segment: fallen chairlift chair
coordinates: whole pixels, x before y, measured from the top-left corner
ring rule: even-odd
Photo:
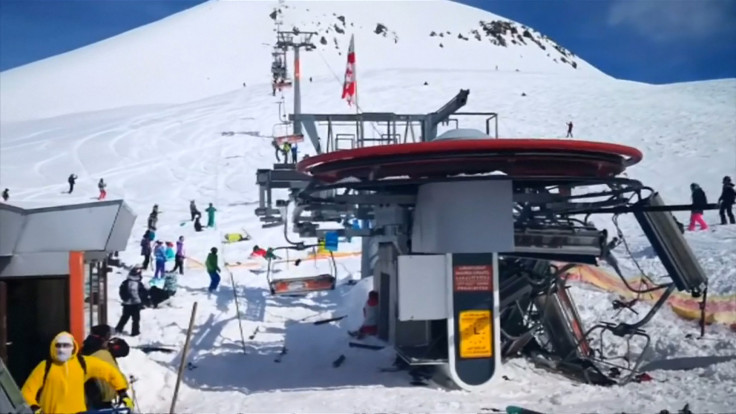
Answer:
[[[277,296],[286,295],[305,295],[312,292],[334,290],[336,283],[336,276],[337,268],[334,256],[330,251],[330,257],[333,274],[319,274],[319,275],[287,279],[271,279],[273,259],[268,259],[268,266],[266,275],[270,290],[272,294]],[[279,249],[289,249],[292,247],[280,247],[273,250]]]

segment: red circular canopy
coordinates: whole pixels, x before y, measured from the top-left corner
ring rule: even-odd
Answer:
[[[375,146],[336,151],[307,158],[297,164],[297,170],[326,182],[334,182],[350,176],[365,181],[397,176],[426,177],[487,173],[499,171],[513,177],[541,177],[546,176],[569,177],[612,177],[621,173],[628,167],[642,161],[642,153],[636,148],[610,143],[552,139],[456,139],[425,142]]]

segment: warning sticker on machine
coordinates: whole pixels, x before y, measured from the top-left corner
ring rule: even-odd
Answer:
[[[474,292],[489,292],[493,290],[493,267],[489,265],[459,265],[454,267],[454,289],[456,292],[461,291]]]
[[[471,311],[464,311],[459,313],[460,346],[460,358],[490,358],[493,354],[491,310],[473,310]]]

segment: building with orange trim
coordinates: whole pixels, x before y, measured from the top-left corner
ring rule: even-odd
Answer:
[[[48,356],[48,347],[52,338],[60,331],[70,331],[81,344],[90,325],[107,322],[107,258],[110,253],[125,250],[137,215],[120,199],[82,204],[26,209],[0,203],[0,356],[17,383],[23,383],[37,363]]]

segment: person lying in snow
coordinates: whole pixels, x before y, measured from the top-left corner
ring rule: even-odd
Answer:
[[[177,273],[172,271],[166,273],[163,279],[151,279],[150,282],[149,297],[154,308],[157,308],[159,304],[165,301],[169,298],[175,295],[177,289],[178,281]]]
[[[200,220],[201,218],[201,214],[197,214],[197,215],[195,218],[194,223],[193,225],[196,232],[200,232],[203,231],[203,227]]]
[[[363,308],[364,318],[363,324],[361,326],[357,331],[348,333],[360,340],[366,336],[374,336],[378,334],[377,327],[379,306],[379,296],[377,291],[370,291],[366,303]]]
[[[262,257],[267,260],[272,260],[281,259],[281,257],[274,255],[272,247],[265,250],[261,248],[257,245],[255,245],[251,254],[248,258]]]

